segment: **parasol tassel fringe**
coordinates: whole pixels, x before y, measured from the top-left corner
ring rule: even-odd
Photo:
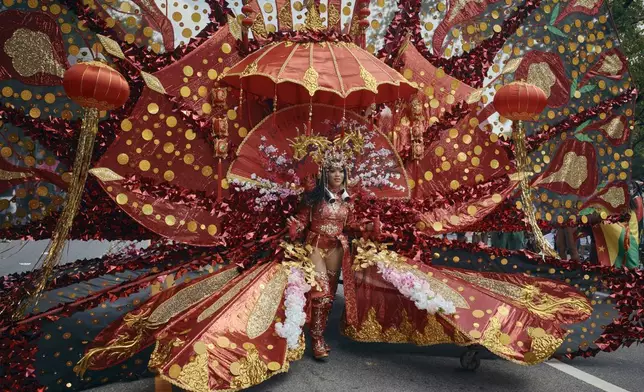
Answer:
[[[81,131],[77,145],[77,150],[69,189],[66,203],[58,220],[49,244],[42,256],[45,256],[39,276],[32,292],[28,292],[15,309],[13,315],[13,320],[22,319],[30,304],[35,304],[46,287],[55,267],[59,262],[75,217],[79,209],[85,184],[89,171],[96,134],[98,130],[99,111],[95,108],[84,109]]]
[[[522,175],[519,182],[521,191],[521,198],[523,205],[523,209],[534,236],[536,244],[543,254],[551,257],[558,258],[558,255],[545,238],[537,222],[529,184],[527,176]],[[517,128],[513,135],[513,139],[516,149],[517,168],[519,173],[524,173],[528,171],[528,164],[525,140],[526,136],[524,127],[522,121],[518,121]]]

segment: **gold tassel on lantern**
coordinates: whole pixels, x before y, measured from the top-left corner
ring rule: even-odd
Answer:
[[[92,157],[94,142],[98,129],[99,111],[95,108],[84,108],[81,132],[79,137],[70,185],[68,190],[66,203],[58,220],[47,249],[44,254],[46,255],[39,275],[33,291],[23,298],[13,315],[14,320],[21,318],[29,305],[37,301],[41,293],[45,290],[47,283],[53,272],[54,267],[58,264],[74,220],[79,208]]]
[[[515,131],[512,133],[516,151],[517,168],[519,173],[519,183],[521,191],[521,198],[523,206],[523,210],[525,214],[534,236],[536,244],[543,254],[552,257],[558,257],[558,255],[545,238],[537,222],[534,209],[530,187],[526,173],[529,171],[527,154],[525,140],[526,136],[524,127],[522,121],[518,121]]]

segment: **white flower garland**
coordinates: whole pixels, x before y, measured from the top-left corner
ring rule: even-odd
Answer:
[[[306,321],[306,314],[304,310],[306,302],[305,294],[312,288],[306,281],[303,271],[296,267],[291,267],[286,290],[285,291],[285,318],[284,323],[279,322],[275,324],[275,329],[278,336],[286,339],[288,348],[293,349],[297,348],[299,343],[299,338],[302,333],[302,328]]]
[[[415,306],[421,310],[425,310],[431,314],[439,313],[448,314],[454,314],[456,311],[454,304],[433,291],[429,283],[425,280],[408,271],[399,271],[387,263],[381,262],[377,263],[378,272],[382,275],[383,279],[392,284],[404,296],[414,302]]]

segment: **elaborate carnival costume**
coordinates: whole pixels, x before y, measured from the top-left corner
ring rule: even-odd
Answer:
[[[36,0],[14,4],[0,14],[3,139],[1,149],[3,239],[52,239],[41,269],[3,278],[0,299],[1,331],[2,390],[81,390],[112,381],[150,375],[149,368],[166,380],[192,392],[245,389],[285,370],[304,353],[307,320],[316,358],[329,355],[323,336],[338,277],[335,268],[325,278],[318,260],[337,260],[340,254],[346,307],[341,327],[344,335],[358,341],[398,343],[480,345],[503,358],[522,364],[536,364],[554,355],[589,356],[644,340],[637,309],[644,301],[642,272],[559,260],[545,244],[540,228],[618,221],[628,207],[629,134],[634,115],[628,104],[635,99],[624,57],[601,1],[457,2],[401,1],[393,19],[386,18],[380,2],[306,1],[274,1],[225,4],[209,0],[188,11],[176,9],[171,20],[153,2],[123,1],[120,7],[64,0],[41,4]],[[153,240],[148,250],[123,249],[94,260],[58,265],[67,239]],[[442,235],[470,231],[531,231],[540,253],[448,241]],[[343,188],[323,199],[308,198],[306,180],[325,173],[325,157],[346,169]],[[175,38],[192,36],[187,19],[200,34],[184,45]],[[86,62],[91,57],[111,63]],[[379,49],[378,58],[365,49]],[[511,143],[497,135],[512,135]]]

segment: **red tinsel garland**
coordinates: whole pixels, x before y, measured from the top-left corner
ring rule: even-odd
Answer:
[[[90,240],[138,240],[159,239],[158,235],[151,232],[136,222],[113,202],[93,177],[88,177],[80,209],[74,221],[70,234],[70,239]],[[40,240],[49,238],[60,213],[56,212],[46,216],[42,220],[32,221],[23,226],[16,226],[0,229],[0,238],[11,240]]]
[[[578,114],[571,115],[564,120],[546,130],[535,133],[527,137],[526,142],[526,147],[529,152],[533,151],[539,147],[543,143],[556,137],[560,134],[569,130],[579,125],[585,121],[602,113],[606,113],[617,107],[621,106],[629,102],[634,101],[637,97],[637,90],[632,87],[617,97],[603,102]]]
[[[87,26],[92,30],[100,33],[118,42],[127,58],[134,62],[143,70],[147,72],[154,72],[179,60],[194,50],[209,38],[222,25],[226,23],[226,14],[230,12],[224,0],[205,0],[212,9],[208,17],[210,23],[185,45],[178,47],[173,51],[159,54],[153,52],[145,47],[140,47],[135,44],[128,44],[121,41],[121,37],[99,16],[81,1],[73,0],[61,0],[61,4],[75,13],[80,20],[84,21]]]
[[[532,12],[539,7],[541,0],[530,0],[519,6],[515,12],[503,22],[501,31],[478,44],[474,49],[459,56],[455,56],[448,59],[432,54],[423,40],[420,19],[421,2],[417,0],[398,0],[398,11],[389,27],[385,36],[385,45],[379,52],[378,57],[385,58],[387,63],[395,68],[395,62],[398,56],[398,52],[403,41],[408,38],[412,41],[421,54],[433,65],[442,69],[451,76],[475,88],[481,88],[489,68],[498,52],[509,38]]]

